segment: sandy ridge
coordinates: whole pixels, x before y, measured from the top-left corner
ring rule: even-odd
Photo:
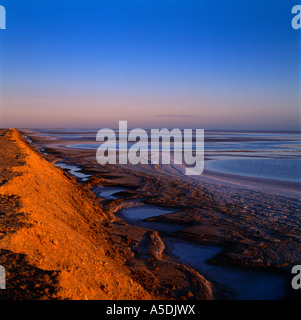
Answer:
[[[7,290],[5,290],[4,298],[22,299],[27,298],[52,299],[149,299],[153,298],[137,283],[133,281],[121,255],[109,242],[106,235],[104,225],[108,219],[105,213],[99,208],[91,195],[85,191],[72,179],[32,150],[17,130],[1,130],[1,168],[2,178],[0,186],[1,201],[0,206],[1,214],[5,219],[0,219],[1,227],[0,232],[0,263],[6,267],[7,273]],[[8,228],[9,224],[16,227]],[[10,164],[15,161],[14,166]]]

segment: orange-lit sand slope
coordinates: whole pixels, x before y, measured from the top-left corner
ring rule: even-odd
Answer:
[[[77,183],[51,164],[30,148],[18,132],[14,130],[0,130],[0,168],[1,172],[0,185],[0,264],[6,267],[7,275],[7,288],[4,298],[63,299],[146,299],[153,298],[138,284],[131,279],[128,269],[123,265],[123,259],[109,243],[105,233],[103,225],[106,221],[107,217],[96,204],[92,194],[82,189]]]

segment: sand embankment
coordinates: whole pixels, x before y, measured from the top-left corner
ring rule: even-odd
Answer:
[[[110,242],[105,232],[106,216],[97,204],[95,198],[64,173],[46,160],[32,149],[17,131],[13,130],[0,130],[0,168],[1,174],[0,185],[0,264],[6,268],[7,284],[7,290],[1,290],[1,298],[16,299],[147,299],[153,298],[137,283],[133,281],[121,255]]]

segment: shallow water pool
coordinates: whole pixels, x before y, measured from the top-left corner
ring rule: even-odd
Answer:
[[[285,292],[285,283],[287,279],[283,275],[262,271],[245,269],[236,267],[220,266],[212,265],[206,262],[209,259],[214,257],[217,253],[221,251],[221,248],[212,246],[207,246],[190,243],[185,241],[172,238],[164,239],[170,254],[178,259],[182,262],[189,265],[198,271],[208,279],[209,281],[217,283],[221,288],[230,293],[228,297],[241,300],[276,300],[281,298]]]

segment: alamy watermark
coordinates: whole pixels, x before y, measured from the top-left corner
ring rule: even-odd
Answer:
[[[292,14],[294,14],[294,16],[291,22],[292,28],[296,30],[301,29],[301,5],[295,5],[292,9]]]
[[[292,274],[296,274],[293,278],[291,282],[292,288],[296,290],[301,289],[301,265],[295,265],[292,269]]]
[[[0,5],[0,29],[6,29],[6,10],[4,6]]]
[[[291,13],[295,15],[291,21],[292,28],[296,30],[301,29],[301,5],[296,5],[292,7]],[[0,5],[0,29],[6,29],[6,10],[4,6]]]
[[[165,129],[149,129],[150,137],[146,130],[137,128],[128,131],[127,121],[119,121],[119,126],[117,140],[114,130],[110,129],[101,129],[98,132],[95,140],[102,143],[97,150],[96,157],[98,163],[102,165],[109,164],[130,164],[134,165],[141,164],[170,164],[172,162],[176,165],[186,164],[185,171],[185,175],[201,175],[204,169],[204,129],[198,129],[194,130],[190,129],[184,129],[182,135],[182,130],[176,128],[171,130]]]
[[[6,273],[5,269],[1,264],[0,266],[0,289],[6,289]]]

